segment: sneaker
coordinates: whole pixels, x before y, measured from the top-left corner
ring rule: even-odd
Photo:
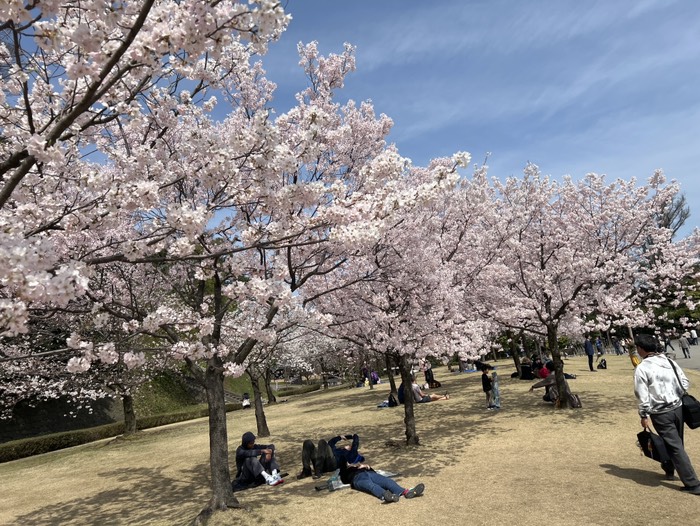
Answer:
[[[423,483],[420,483],[414,487],[409,489],[405,494],[404,496],[408,499],[420,496],[423,494],[425,488]]]
[[[384,491],[383,497],[383,501],[387,503],[396,502],[398,502],[400,498],[400,495],[394,494],[389,490],[388,489]]]
[[[296,474],[296,479],[301,479],[309,477],[312,475],[310,471],[304,470],[302,470],[297,476]]]
[[[313,476],[312,478],[314,479],[318,479],[322,477],[324,475],[320,472],[316,472]]]
[[[279,475],[275,475],[277,476],[270,478],[266,483],[270,486],[276,486],[285,482],[284,481]]]

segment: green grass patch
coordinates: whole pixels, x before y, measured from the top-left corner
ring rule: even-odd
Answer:
[[[143,385],[134,394],[134,406],[137,416],[141,417],[181,411],[198,403],[196,395],[187,384],[182,376],[176,373],[162,373]]]

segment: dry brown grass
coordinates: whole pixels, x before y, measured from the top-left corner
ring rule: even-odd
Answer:
[[[399,448],[386,444],[389,438],[400,442],[403,436],[402,408],[375,408],[387,396],[388,384],[374,389],[346,389],[304,396],[267,409],[267,417],[283,468],[291,473],[284,486],[261,487],[238,494],[245,509],[218,515],[209,523],[215,526],[232,524],[251,525],[370,524],[511,525],[613,525],[698,524],[700,497],[679,492],[680,482],[663,481],[659,465],[641,455],[634,442],[639,426],[632,389],[632,368],[627,357],[608,356],[609,370],[589,373],[584,357],[567,360],[566,370],[579,376],[569,384],[581,397],[584,409],[556,411],[541,401],[541,392],[527,393],[530,383],[510,379],[511,363],[497,362],[502,379],[502,411],[485,411],[479,374],[451,374],[439,367],[435,373],[452,399],[416,407],[421,447]],[[48,526],[85,525],[187,525],[208,500],[208,452],[206,420],[201,420],[145,432],[133,439],[101,442],[0,465],[0,524]],[[399,483],[408,487],[422,480],[427,488],[424,497],[386,505],[372,497],[352,490],[315,492],[313,479],[294,480],[300,468],[300,444],[304,438],[318,438],[355,431],[362,437],[362,450],[368,462],[380,468],[402,472]],[[252,411],[230,413],[229,426],[231,453],[243,431],[256,429]],[[700,471],[700,432],[686,431],[686,446]],[[700,385],[700,372],[687,371],[692,383]]]

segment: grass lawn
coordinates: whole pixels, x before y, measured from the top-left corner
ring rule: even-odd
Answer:
[[[501,379],[501,411],[486,411],[479,373],[450,373],[444,368],[436,368],[435,375],[452,399],[416,406],[417,426],[422,445],[413,449],[395,445],[403,439],[403,408],[376,408],[388,393],[388,385],[314,393],[290,398],[288,402],[265,408],[272,436],[260,442],[275,443],[282,468],[291,473],[285,484],[275,487],[261,487],[237,494],[245,509],[217,515],[209,524],[302,526],[334,524],[499,525],[687,525],[699,523],[700,497],[679,492],[680,482],[665,482],[658,464],[642,456],[635,443],[639,425],[632,388],[632,367],[627,357],[606,356],[609,369],[590,373],[584,356],[567,360],[565,370],[579,377],[569,383],[582,400],[583,409],[555,411],[541,400],[541,390],[529,393],[530,381],[511,380],[512,362],[496,361]],[[89,525],[188,525],[208,501],[208,439],[205,419],[145,431],[130,440],[108,440],[0,465],[0,524],[44,526]],[[294,476],[301,468],[300,451],[303,438],[318,439],[351,432],[359,433],[365,461],[378,468],[402,472],[397,482],[407,487],[422,481],[427,486],[424,497],[387,504],[353,490],[315,492],[313,479],[296,480]],[[228,414],[231,458],[243,432],[256,429],[253,411],[238,411]],[[686,448],[700,471],[700,431],[686,430]],[[700,372],[688,370],[692,393],[699,394]]]

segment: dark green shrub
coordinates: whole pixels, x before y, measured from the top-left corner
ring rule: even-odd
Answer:
[[[316,384],[293,386],[295,387],[287,387],[279,390],[275,392],[276,397],[281,397],[302,394],[311,392],[319,390],[321,388],[321,384],[315,383]]]
[[[0,463],[54,451],[124,434],[124,422],[119,422],[90,428],[46,435],[7,442],[0,445]],[[175,412],[145,417],[137,419],[137,428],[141,430],[208,416],[208,408],[205,404],[183,409]],[[229,403],[225,405],[227,411],[241,410],[241,403]]]

